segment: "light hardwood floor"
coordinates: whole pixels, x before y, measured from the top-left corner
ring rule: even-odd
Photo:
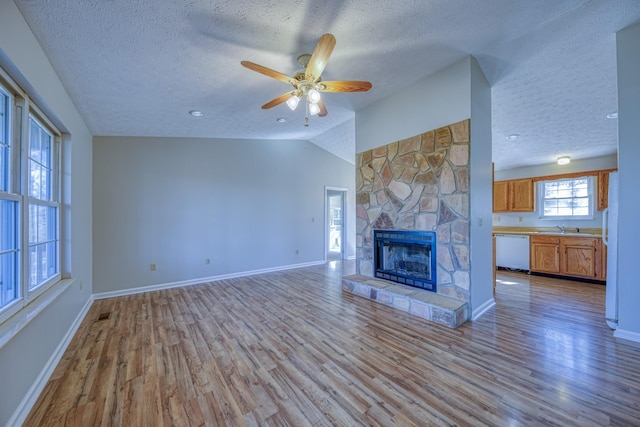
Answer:
[[[247,425],[292,426],[392,426],[457,425],[461,426],[600,425],[640,425],[640,345],[614,339],[604,320],[604,286],[509,273],[498,273],[497,306],[480,319],[451,330],[341,291],[341,275],[354,273],[352,263],[333,263],[325,265],[104,300],[95,302],[28,418],[27,426],[89,426],[96,425],[153,426]]]

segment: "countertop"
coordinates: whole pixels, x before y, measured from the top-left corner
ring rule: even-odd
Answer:
[[[531,235],[552,235],[578,237],[593,237],[602,238],[602,230],[599,228],[572,228],[568,227],[563,233],[554,227],[507,227],[493,226],[492,228],[493,234],[498,234]]]

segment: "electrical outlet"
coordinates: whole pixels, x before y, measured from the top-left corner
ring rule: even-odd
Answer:
[[[211,260],[210,258],[206,258],[205,260],[205,264],[211,264]]]
[[[299,251],[297,248],[295,251],[296,256],[298,253],[299,255]]]
[[[523,217],[521,216],[519,216],[518,219],[519,222],[523,222]]]
[[[156,271],[157,269],[157,265],[155,263],[151,263],[153,264],[150,264],[150,270],[152,271]]]

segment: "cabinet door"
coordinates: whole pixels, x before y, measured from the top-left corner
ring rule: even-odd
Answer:
[[[607,249],[606,245],[602,244],[601,239],[600,241],[600,267],[597,272],[597,279],[600,280],[604,281],[606,280],[607,268]]]
[[[538,272],[556,274],[560,273],[560,268],[559,249],[560,247],[558,238],[547,236],[532,236],[530,242],[530,270]]]
[[[493,183],[493,212],[507,212],[509,209],[509,205],[508,198],[509,190],[508,181],[501,181]]]
[[[608,195],[609,175],[609,171],[599,171],[597,177],[597,209],[601,211],[608,207]]]
[[[529,179],[523,179],[513,180],[509,182],[510,188],[510,201],[511,203],[510,210],[514,212],[534,212],[534,185],[532,179],[528,178]]]
[[[572,276],[596,279],[600,265],[598,246],[599,246],[599,239],[591,238],[569,237],[564,237],[561,242],[563,254],[560,273]]]

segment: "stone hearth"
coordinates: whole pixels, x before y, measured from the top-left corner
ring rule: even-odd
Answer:
[[[388,281],[360,275],[343,276],[343,290],[368,299],[381,303],[444,326],[456,329],[468,319],[468,304],[464,301],[438,294],[433,292]]]

